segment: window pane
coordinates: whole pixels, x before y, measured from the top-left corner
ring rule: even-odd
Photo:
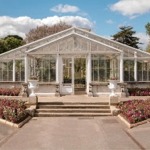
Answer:
[[[15,81],[24,81],[25,80],[24,71],[24,60],[15,60]]]
[[[71,78],[72,75],[71,70],[71,61],[72,63],[71,58],[64,58],[63,61],[63,82],[66,83],[71,83],[72,82],[71,80],[72,76]]]
[[[33,70],[35,70],[34,72],[32,71],[30,71],[30,75],[31,73],[32,72],[33,72],[33,74],[37,75],[39,79],[40,82],[51,82],[56,81],[56,57],[52,55],[49,55],[45,56],[41,58],[40,58],[37,60],[34,61],[37,62],[33,64],[37,66],[35,67],[31,67],[36,69]]]
[[[110,64],[110,60],[107,56],[101,55],[92,55],[92,59],[91,63],[92,61],[91,68],[92,66],[91,71],[92,77],[92,81],[99,82],[106,82],[110,77],[110,67],[111,69]]]
[[[138,76],[138,81],[149,81],[150,79],[150,63],[141,61],[137,63],[138,65],[137,64]]]
[[[13,79],[13,62],[11,61],[4,61],[6,62],[1,62],[0,65],[0,81],[12,81]]]
[[[134,61],[132,60],[125,60],[124,63],[124,81],[134,81]]]

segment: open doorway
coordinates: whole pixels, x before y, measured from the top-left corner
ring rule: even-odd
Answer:
[[[74,91],[76,95],[85,94],[86,92],[86,58],[75,58],[74,61]]]

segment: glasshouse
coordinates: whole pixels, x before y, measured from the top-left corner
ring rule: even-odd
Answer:
[[[113,79],[117,80],[117,87],[116,91],[119,95],[124,90],[128,88],[135,87],[150,87],[150,54],[144,51],[130,47],[112,40],[99,36],[88,30],[74,27],[68,29],[20,47],[4,53],[0,54],[0,87],[21,87],[25,85],[28,87],[29,81],[37,79],[38,83],[38,86],[35,91],[36,95],[41,96],[62,95],[73,94],[86,94],[92,96],[106,95],[110,93],[110,89],[108,87],[109,80]]]

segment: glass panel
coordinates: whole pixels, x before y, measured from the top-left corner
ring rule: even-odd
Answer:
[[[91,63],[92,71],[92,81],[101,82],[105,82],[109,80],[110,76],[110,70],[111,66],[109,65],[111,65],[110,60],[110,58],[106,56],[102,55],[92,55],[92,65]],[[117,68],[116,65],[115,67]],[[117,69],[112,69],[115,70]]]
[[[10,61],[7,63],[8,67],[8,73],[7,71],[8,76],[7,80],[9,81],[13,81],[13,61]]]
[[[150,63],[147,62],[143,62],[141,61],[137,63],[138,65],[137,64],[138,74],[138,81],[149,81],[150,79]]]
[[[143,63],[143,81],[148,81],[148,63],[144,62]]]
[[[15,60],[15,81],[24,81],[25,80],[24,71],[25,67],[24,69],[24,60]]]
[[[1,62],[0,65],[0,81],[12,81],[13,79],[13,61],[7,61],[5,62]]]
[[[71,58],[64,58],[63,61],[63,82],[66,83],[72,83],[71,78],[72,80],[72,74],[71,70],[72,66],[71,68],[72,62]]]
[[[74,78],[75,82],[74,80],[75,86],[75,92],[80,91],[85,91],[85,84],[86,80],[85,82],[86,70],[86,58],[75,58],[74,61],[74,69],[75,67],[74,72]]]
[[[124,63],[124,81],[134,81],[134,61],[132,60],[125,60]]]
[[[53,57],[50,61],[50,81],[56,81],[56,58],[54,59]]]
[[[143,79],[142,75],[143,77],[142,69],[142,62],[137,62],[137,71],[138,75],[137,73],[137,79],[138,81],[142,81]]]
[[[45,56],[41,58],[35,60],[35,64],[36,66],[34,70],[35,70],[34,74],[37,76],[38,76],[40,82],[51,82],[56,81],[56,57],[51,56],[53,55],[47,55],[49,56]],[[34,68],[33,66],[32,68]]]
[[[0,81],[3,81],[3,77],[1,76],[3,76],[2,63],[1,61],[0,63]]]

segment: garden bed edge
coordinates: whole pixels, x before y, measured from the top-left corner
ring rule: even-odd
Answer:
[[[33,117],[29,116],[28,117],[18,124],[10,122],[6,120],[0,118],[0,123],[3,123],[13,127],[20,128],[32,118]]]
[[[131,124],[121,115],[119,114],[118,116],[120,120],[124,122],[126,124],[128,128],[132,128],[137,126],[140,125],[150,122],[150,119],[145,120],[137,123]]]

